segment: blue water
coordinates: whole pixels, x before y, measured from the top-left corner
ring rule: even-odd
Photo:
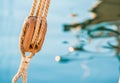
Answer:
[[[113,53],[109,51],[109,53],[95,53],[81,52],[80,51],[79,56],[73,58],[75,58],[80,59],[75,61],[71,61],[67,63],[57,63],[54,59],[56,55],[63,55],[67,53],[68,51],[68,47],[71,45],[65,45],[61,42],[68,40],[74,42],[73,38],[74,40],[73,34],[67,33],[69,34],[62,32],[63,28],[62,26],[64,23],[81,22],[89,18],[91,18],[91,16],[89,12],[90,7],[97,1],[95,0],[68,0],[51,0],[50,8],[47,20],[48,20],[48,29],[47,34],[42,50],[38,53],[35,56],[31,61],[31,62],[28,69],[28,83],[117,83],[119,75],[118,66],[118,61],[116,57],[114,57],[114,53]],[[25,18],[29,13],[31,6],[33,0],[1,0],[0,3],[0,55],[0,83],[11,83],[12,78],[16,73],[20,63],[21,58],[19,48],[19,33],[20,35],[22,25]],[[72,13],[76,13],[79,15],[78,18],[71,18],[70,15]],[[92,59],[86,59],[91,56],[96,56]],[[21,83],[21,80],[19,80],[18,83]]]

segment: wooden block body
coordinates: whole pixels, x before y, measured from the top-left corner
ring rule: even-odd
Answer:
[[[43,27],[41,27],[42,23],[43,23],[41,19],[39,30],[38,37],[38,38],[35,39],[37,39],[33,45],[32,42],[33,36],[35,33],[36,26],[37,18],[36,16],[30,16],[30,18],[29,16],[25,22],[26,22],[26,27],[24,27],[22,28],[26,31],[24,31],[24,35],[21,35],[24,37],[20,37],[24,39],[21,39],[22,43],[21,45],[23,49],[22,50],[22,51],[27,52],[38,52],[41,48],[43,44],[46,33],[47,28],[47,24],[45,21],[45,26]],[[41,37],[40,35],[41,33]],[[39,40],[38,39],[39,37]]]

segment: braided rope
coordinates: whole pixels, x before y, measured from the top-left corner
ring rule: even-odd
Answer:
[[[45,26],[46,18],[48,13],[49,3],[50,5],[50,0],[46,0],[46,2],[44,11],[43,20],[42,18],[43,22],[41,26],[40,34],[39,35],[38,41],[39,43],[42,35],[41,31],[42,33],[44,29],[43,27]]]
[[[38,5],[37,12],[36,11],[36,16],[38,16],[40,9],[41,6],[43,1],[41,0]]]
[[[22,79],[23,83],[27,83],[27,78],[26,80],[27,74],[27,70],[30,60],[32,57],[30,57],[34,55],[34,53],[29,53],[31,54],[27,57],[22,57],[21,63],[19,69],[17,73],[13,78],[12,81],[12,83],[16,83],[16,82],[20,77],[21,75],[22,77],[23,81]],[[23,56],[25,56],[24,54]]]
[[[45,9],[44,13],[43,20],[45,20],[47,16],[50,3],[50,0],[46,0]]]
[[[45,4],[46,0],[41,0],[41,2],[39,12],[37,18],[38,16],[38,20],[39,19],[42,17],[44,8],[46,6],[44,6],[46,3]]]
[[[42,18],[43,10],[45,2],[45,0],[41,0],[41,5],[39,11],[39,13],[37,17],[38,17],[36,25],[35,33],[34,33],[32,41],[33,47],[35,43],[35,40],[36,42],[38,37],[39,31],[40,28],[39,27],[42,19],[40,18]]]
[[[22,47],[24,39],[24,38],[26,31],[28,25],[27,24],[25,19],[24,24],[22,30],[22,32],[20,36],[20,40],[19,45],[20,43],[20,50],[23,58],[24,56],[25,58],[25,54],[23,50],[23,45]]]
[[[36,45],[38,43],[42,46],[45,36],[46,32],[46,19],[47,15],[50,2],[50,0],[40,0],[37,10],[36,15],[35,15],[37,18],[36,26],[34,27],[36,27],[33,35],[33,40],[32,38],[31,44]],[[20,49],[22,57],[21,63],[17,74],[13,77],[12,82],[12,83],[16,83],[16,82],[20,77],[21,76],[22,76],[23,82],[23,83],[27,83],[27,70],[29,63],[31,59],[35,54],[36,50],[34,50],[31,52],[30,53],[27,57],[25,54],[25,51],[23,47],[23,43],[25,38],[26,33],[28,33],[25,31],[29,30],[28,27],[29,25],[27,21],[29,20],[25,20],[24,23],[22,30],[22,32],[20,36]],[[34,0],[33,4],[32,5],[31,11],[30,12],[30,16],[33,16],[35,13],[35,11],[38,0]],[[30,17],[26,18],[29,19],[29,18]],[[42,47],[38,48],[41,49],[41,48]]]
[[[33,16],[35,11],[35,10],[38,0],[34,0],[33,5],[32,3],[32,7],[30,12],[30,16]]]

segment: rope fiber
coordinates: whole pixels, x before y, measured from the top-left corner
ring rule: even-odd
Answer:
[[[30,61],[35,54],[36,52],[40,51],[44,41],[45,36],[47,29],[47,24],[46,19],[48,12],[50,1],[51,0],[34,0],[32,6],[32,8],[31,8],[29,16],[25,19],[22,29],[20,37],[20,43],[19,41],[20,45],[21,57],[22,57],[20,66],[18,71],[14,77],[13,76],[12,83],[16,83],[19,78],[22,77],[22,81],[23,83],[27,83],[27,72],[28,66],[30,62]],[[26,52],[29,52],[29,55],[27,56],[26,57]]]

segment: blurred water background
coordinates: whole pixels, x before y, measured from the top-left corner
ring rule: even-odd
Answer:
[[[119,75],[118,66],[119,68],[119,63],[116,57],[115,58],[115,53],[113,50],[107,49],[102,48],[98,49],[95,48],[96,42],[97,44],[102,41],[99,39],[97,39],[87,46],[86,47],[87,51],[88,50],[92,52],[80,51],[77,56],[74,53],[67,58],[63,63],[59,63],[55,61],[55,57],[64,55],[68,53],[68,48],[76,43],[75,36],[74,38],[74,33],[68,32],[67,33],[63,31],[63,26],[61,26],[65,23],[69,23],[83,21],[89,18],[91,18],[91,14],[89,12],[90,7],[97,1],[95,0],[51,0],[50,8],[47,20],[48,22],[48,26],[47,33],[43,47],[41,51],[37,53],[33,59],[32,59],[28,69],[28,83],[117,83],[118,81]],[[0,83],[11,83],[12,78],[16,73],[20,63],[21,58],[19,48],[19,34],[20,34],[24,19],[29,15],[29,11],[30,11],[33,0],[1,0],[0,3]],[[70,15],[72,13],[77,13],[79,16],[76,18],[71,18]],[[103,42],[110,40],[114,42],[114,38],[105,38]],[[64,44],[66,40],[70,42],[68,44]],[[84,36],[83,39],[87,40],[87,36]],[[21,83],[21,80],[19,80],[18,83]]]

